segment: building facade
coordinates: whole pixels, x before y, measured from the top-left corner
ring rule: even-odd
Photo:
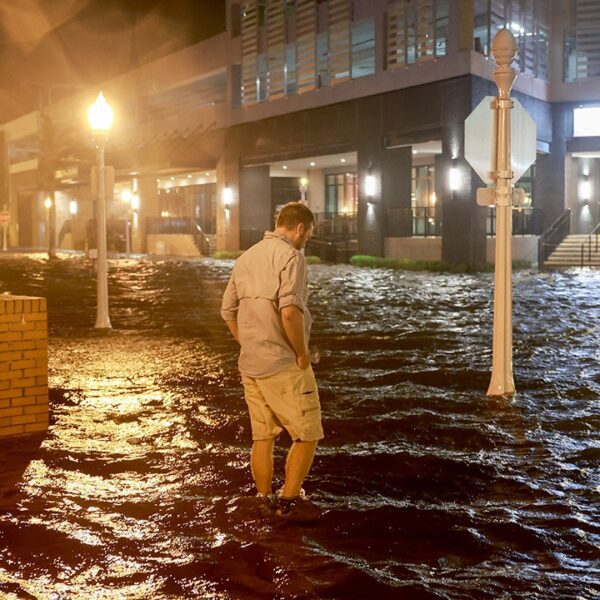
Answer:
[[[505,26],[513,33],[519,50],[514,94],[537,124],[537,159],[517,184],[526,190],[526,205],[513,212],[515,256],[537,262],[537,238],[568,209],[573,233],[589,233],[600,220],[600,5],[597,0],[250,0],[227,3],[227,31],[106,83],[102,89],[118,115],[106,148],[106,163],[115,168],[109,207],[109,243],[117,251],[130,239],[132,251],[183,254],[211,250],[244,250],[272,227],[277,208],[289,200],[305,200],[319,217],[311,251],[331,260],[343,260],[355,253],[402,258],[441,260],[474,266],[493,261],[494,210],[476,205],[476,189],[484,185],[464,159],[464,121],[487,95],[496,95],[490,49],[495,32]],[[58,247],[81,249],[94,248],[95,197],[90,176],[94,150],[84,116],[97,90],[91,90],[1,126],[5,151],[4,203],[11,216],[9,246],[45,247],[52,218],[43,200],[53,193]]]

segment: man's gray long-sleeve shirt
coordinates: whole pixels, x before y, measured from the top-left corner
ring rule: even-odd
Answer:
[[[236,262],[222,300],[221,315],[225,321],[236,319],[241,350],[238,364],[241,373],[254,378],[266,377],[276,373],[296,362],[296,355],[290,344],[283,328],[280,310],[286,306],[295,305],[303,311],[305,326],[305,337],[308,345],[311,323],[311,317],[307,307],[308,292],[306,259],[286,238],[271,232],[266,232],[263,240],[244,252]]]

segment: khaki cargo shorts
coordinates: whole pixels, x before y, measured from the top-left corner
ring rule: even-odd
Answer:
[[[242,374],[242,381],[251,421],[252,437],[254,441],[275,438],[285,427],[294,441],[316,441],[324,437],[321,421],[321,410],[317,385],[312,367],[302,370],[295,363],[275,375],[263,378],[252,378]]]

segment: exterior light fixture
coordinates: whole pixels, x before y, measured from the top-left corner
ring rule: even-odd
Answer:
[[[224,187],[222,192],[222,196],[223,204],[226,210],[229,210],[231,204],[233,199],[233,190],[229,187]]]
[[[75,216],[78,212],[78,204],[76,200],[71,200],[69,204],[69,211],[72,216]]]
[[[342,163],[346,163],[346,159],[345,158],[341,158],[340,161]]]
[[[47,197],[44,201],[44,206],[48,209],[50,209],[52,206],[52,201],[50,197]]]
[[[131,196],[131,209],[134,211],[138,211],[140,207],[140,200],[139,195],[135,194]]]
[[[449,172],[449,187],[451,191],[456,191],[460,189],[461,185],[461,181],[460,172],[458,168],[452,167]]]
[[[310,164],[311,167],[315,167],[316,165],[317,164],[313,161],[311,161]]]
[[[283,170],[287,170],[288,166],[287,168],[287,165],[283,165]]]
[[[126,203],[130,203],[132,198],[132,194],[130,190],[126,189],[121,192],[120,196],[122,201]]]
[[[591,187],[591,183],[589,179],[585,179],[581,182],[580,189],[580,196],[583,201],[587,202],[591,199],[592,191]]]
[[[112,125],[114,114],[113,110],[107,102],[102,92],[100,92],[94,103],[88,108],[88,119],[94,135],[101,134],[107,134]]]
[[[300,188],[301,200],[302,202],[306,202],[306,193],[308,186],[308,180],[305,176],[300,179]]]
[[[365,192],[367,196],[371,199],[375,194],[376,188],[375,176],[369,173],[365,178]]]

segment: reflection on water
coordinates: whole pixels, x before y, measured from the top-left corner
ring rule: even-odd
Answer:
[[[209,599],[300,598],[591,598],[598,594],[600,455],[598,440],[600,383],[600,273],[584,271],[515,274],[515,377],[519,394],[512,400],[486,398],[491,358],[492,277],[361,270],[346,266],[311,266],[311,306],[315,319],[314,339],[323,353],[316,373],[321,385],[327,437],[321,446],[306,490],[325,512],[321,521],[300,527],[263,517],[254,503],[248,464],[249,429],[236,368],[236,348],[219,317],[218,306],[232,264],[225,261],[118,261],[110,273],[111,319],[116,331],[104,338],[93,333],[95,286],[92,266],[78,257],[52,263],[32,257],[0,260],[1,291],[48,296],[49,306],[52,425],[44,442],[4,442],[0,473],[0,591],[3,598],[204,598]],[[282,468],[285,444],[281,444],[276,459]]]

